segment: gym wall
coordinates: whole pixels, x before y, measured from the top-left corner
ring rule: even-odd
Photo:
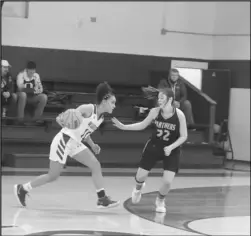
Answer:
[[[24,67],[27,60],[35,60],[38,65],[38,70],[42,78],[83,80],[97,83],[104,80],[119,84],[147,84],[149,80],[149,70],[159,70],[163,71],[170,67],[172,60],[193,61],[208,63],[208,69],[231,69],[231,84],[230,113],[229,118],[231,136],[233,140],[235,155],[236,159],[250,161],[250,124],[249,120],[250,90],[250,2],[143,2],[29,2],[28,18],[2,17],[2,56],[12,64],[12,69],[14,74]],[[163,28],[173,32],[164,33],[160,34]],[[190,32],[192,34],[183,34],[178,31]],[[3,8],[8,7],[6,2]]]

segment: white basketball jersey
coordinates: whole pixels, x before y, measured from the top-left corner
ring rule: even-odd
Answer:
[[[97,114],[97,110],[96,105],[92,105],[94,106],[94,110],[90,117],[85,118],[84,116],[82,119],[82,121],[80,125],[77,129],[74,129],[62,128],[61,132],[65,133],[66,134],[78,142],[81,142],[81,140],[86,138],[87,137],[97,129],[104,120],[104,118],[102,115],[98,120]]]

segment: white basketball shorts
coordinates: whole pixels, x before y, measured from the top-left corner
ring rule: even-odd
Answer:
[[[67,135],[61,132],[59,132],[54,138],[52,141],[50,148],[50,152],[49,159],[53,161],[56,161],[62,164],[65,164],[68,156],[73,157],[80,152],[87,148],[83,143],[78,142],[71,138]]]

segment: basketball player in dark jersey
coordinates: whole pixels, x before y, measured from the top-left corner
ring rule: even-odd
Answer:
[[[153,127],[153,132],[150,138],[147,142],[144,148],[143,153],[135,179],[136,181],[136,186],[133,190],[132,195],[132,203],[138,203],[141,198],[141,190],[144,185],[149,172],[158,161],[162,161],[164,170],[163,177],[163,182],[156,199],[156,212],[166,213],[165,198],[169,191],[172,182],[179,169],[179,161],[181,152],[180,147],[187,139],[187,129],[185,116],[181,110],[173,107],[173,98],[174,96],[172,90],[168,88],[161,88],[157,90],[153,87],[147,87],[144,92],[153,92],[157,93],[158,99],[158,107],[153,108],[142,122],[128,125],[124,125],[115,118],[112,119],[114,126],[122,130],[129,130],[134,131],[143,130],[152,123]],[[150,88],[150,91],[146,90]]]

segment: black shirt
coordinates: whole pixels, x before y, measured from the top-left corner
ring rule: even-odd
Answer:
[[[152,123],[153,127],[153,131],[151,139],[154,144],[164,146],[168,146],[174,143],[180,136],[180,122],[177,114],[177,110],[173,107],[173,114],[170,118],[166,119],[163,117],[161,113],[162,113],[161,108],[157,116],[153,121]]]

